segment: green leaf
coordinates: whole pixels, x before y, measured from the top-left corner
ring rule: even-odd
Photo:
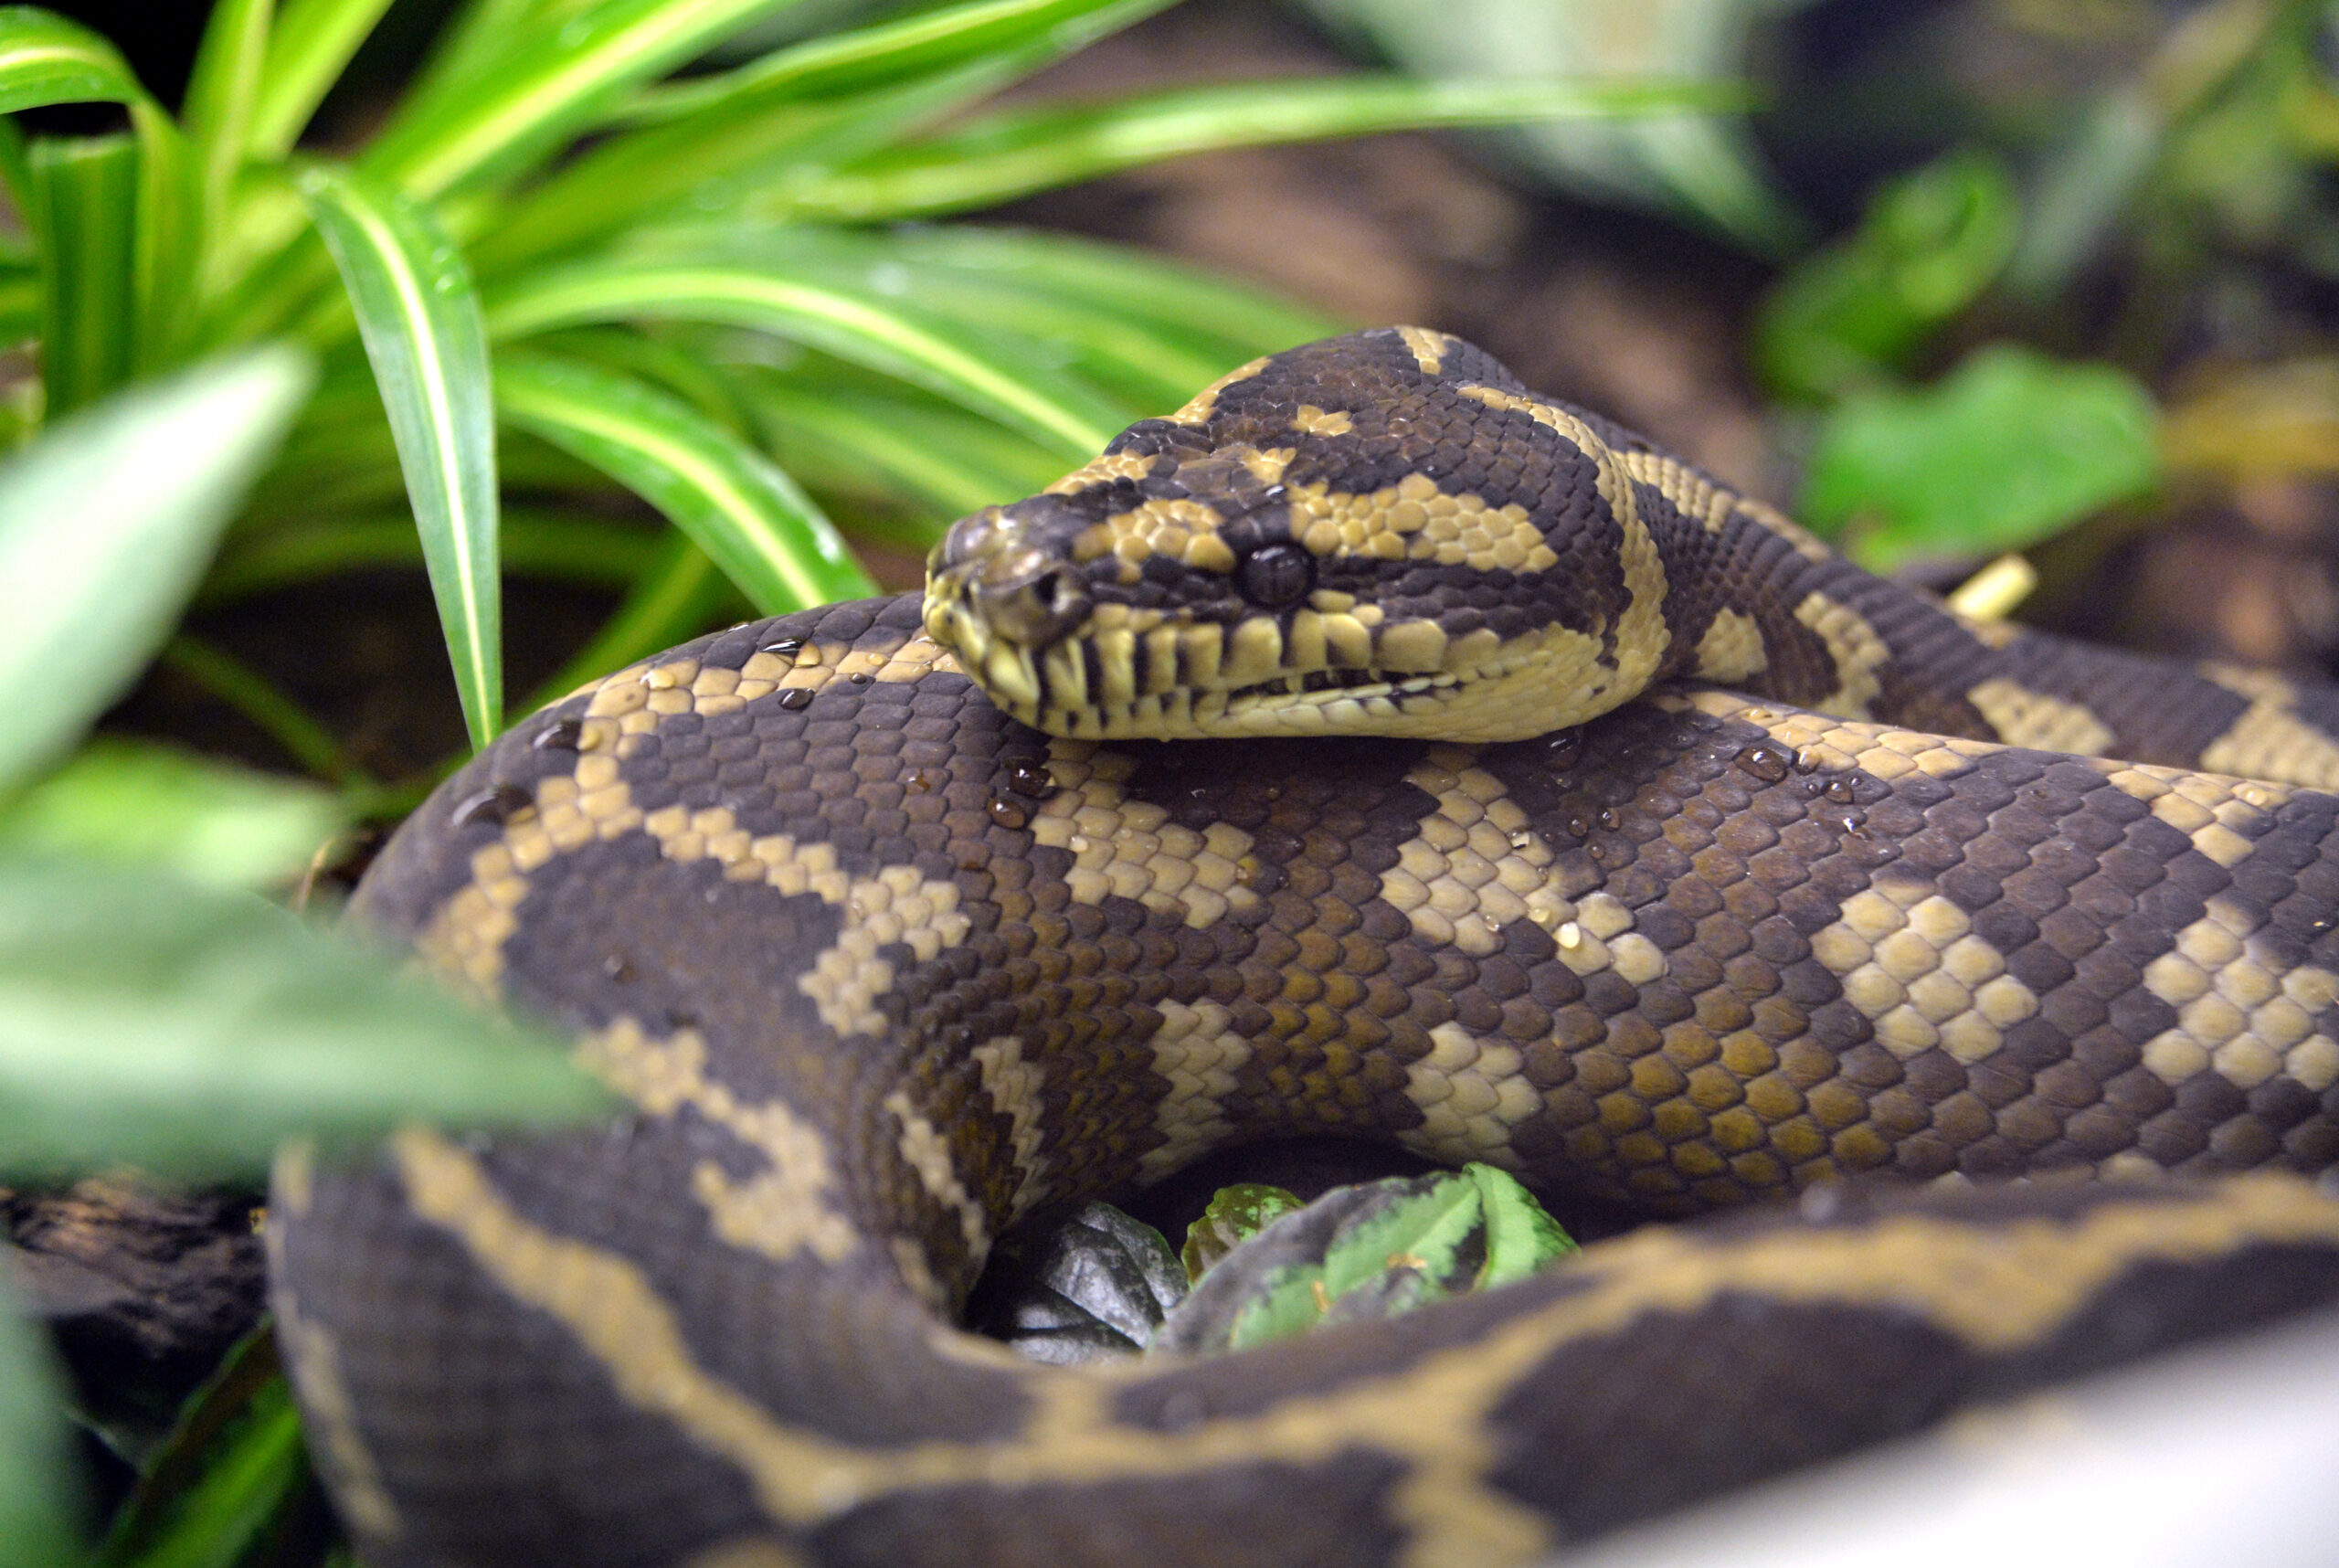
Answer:
[[[1046,37],[1052,53],[1067,53],[1163,8],[1173,0],[978,0],[972,4],[947,5],[852,30],[820,37],[777,51],[729,72],[644,88],[636,93],[618,117],[625,122],[659,122],[787,101],[857,93],[1020,50],[1036,38]]]
[[[1155,1338],[1156,1348],[1186,1352],[1243,1349],[1328,1323],[1391,1318],[1439,1299],[1527,1277],[1577,1251],[1575,1244],[1514,1178],[1492,1167],[1474,1163],[1462,1170],[1335,1189],[1305,1208],[1280,1215],[1215,1260]]]
[[[737,28],[792,0],[603,0],[560,26],[530,28],[528,40],[496,63],[410,105],[366,153],[362,165],[374,176],[421,198],[435,196],[474,175],[507,169],[556,145],[564,136],[593,122],[631,88],[683,63]]]
[[[311,784],[255,771],[171,747],[118,739],[100,739],[84,747],[54,772],[0,806],[0,853],[72,853],[107,861],[158,867],[175,875],[214,885],[260,888],[284,884],[305,869],[320,846],[346,823],[333,795]]]
[[[1209,1267],[1275,1220],[1305,1205],[1292,1192],[1266,1183],[1234,1183],[1214,1192],[1202,1215],[1191,1224],[1180,1255],[1190,1282],[1198,1282]]]
[[[249,156],[266,163],[281,158],[292,147],[325,94],[386,10],[390,0],[287,0],[270,37],[247,130]]]
[[[504,418],[594,465],[648,500],[693,539],[761,612],[767,614],[872,594],[876,590],[826,518],[782,470],[688,405],[638,379],[574,361],[541,355],[506,354],[498,376],[497,403]]]
[[[939,118],[1004,86],[1019,74],[1020,59],[982,59],[952,70],[842,99],[727,103],[680,121],[611,136],[564,165],[520,200],[508,220],[482,238],[477,252],[482,272],[513,268],[517,263],[604,237],[650,216],[684,210],[698,217],[737,209],[778,171],[807,165],[826,166],[852,160],[894,141],[908,126]]]
[[[90,404],[127,382],[133,367],[138,312],[137,247],[140,148],[132,136],[111,135],[87,138],[42,138],[33,143],[27,157],[32,199],[29,218],[44,265],[43,371],[48,413],[54,418]]]
[[[0,789],[17,780],[64,749],[90,720],[126,688],[167,634],[237,500],[288,427],[312,381],[310,365],[289,350],[267,349],[198,367],[169,380],[141,386],[59,425],[0,471],[0,685],[13,695],[0,719]]]
[[[83,1560],[75,1520],[80,1488],[72,1465],[63,1410],[63,1383],[46,1334],[26,1319],[5,1278],[0,1279],[0,1568],[66,1568]]]
[[[678,258],[639,261],[618,260],[581,263],[530,278],[495,296],[489,307],[490,328],[500,339],[589,323],[657,319],[725,323],[766,331],[917,384],[1036,437],[1076,460],[1094,452],[1128,422],[1128,410],[1011,340],[976,332],[885,293],[863,281],[853,286],[811,284],[713,258],[704,263]]]
[[[921,554],[937,541],[947,522],[1004,499],[1031,495],[1062,475],[1066,466],[1059,451],[895,383],[866,386],[878,378],[813,377],[773,374],[750,377],[753,397],[767,425],[766,440],[787,466],[816,488],[863,495],[871,504],[899,509],[906,496],[925,502],[931,514],[912,535],[896,539]]]
[[[1953,154],[1886,185],[1875,196],[1856,233],[1806,258],[1783,276],[1764,301],[1756,320],[1755,358],[1773,387],[1786,396],[1822,400],[1890,379],[1939,329],[1972,303],[1997,277],[2013,253],[2022,217],[2012,180],[1995,156],[1969,151]]]
[[[2107,366],[2059,364],[2017,344],[1995,344],[1977,351],[1938,385],[1918,392],[1869,391],[1844,401],[1822,423],[1801,500],[1801,514],[1815,528],[1845,532],[1855,558],[1879,571],[1920,558],[1995,554],[2031,545],[2111,503],[2152,489],[2159,477],[2155,409],[2147,392],[2132,378]]]
[[[0,113],[61,103],[89,101],[132,103],[147,96],[117,49],[101,36],[50,12],[33,6],[0,6]]]
[[[957,133],[877,154],[856,166],[831,173],[813,171],[778,184],[747,206],[752,213],[862,221],[935,215],[984,206],[1160,159],[1203,151],[1442,126],[1489,126],[1536,120],[1674,113],[1738,107],[1744,95],[1724,85],[1683,82],[1421,80],[1341,77],[1183,90],[1089,108],[1042,108],[1002,112]]]
[[[231,1350],[217,1372],[186,1402],[173,1430],[121,1510],[97,1558],[95,1568],[234,1568],[309,1481],[300,1416],[280,1366],[272,1330],[264,1323]]]
[[[302,185],[315,223],[341,271],[391,425],[425,552],[460,701],[474,747],[492,739],[503,711],[502,622],[497,545],[497,484],[492,385],[479,302],[460,256],[419,207],[355,171],[320,167],[304,174]]]
[[[534,1122],[588,1118],[609,1102],[549,1039],[467,1007],[352,940],[312,928],[259,896],[174,882],[149,870],[120,871],[75,862],[0,858],[0,1148],[12,1172],[47,1172],[126,1160],[158,1173],[258,1173],[279,1140],[304,1131],[336,1141],[373,1136],[407,1118]]]
[[[228,195],[245,159],[256,95],[269,46],[274,0],[217,0],[207,24],[185,90],[185,117],[193,165],[196,207],[207,247],[213,245],[224,224]]]

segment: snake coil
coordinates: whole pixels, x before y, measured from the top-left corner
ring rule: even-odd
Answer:
[[[1958,617],[1836,558],[1784,518],[1593,415],[1533,394],[1467,344],[1409,327],[1332,339],[1246,366],[1037,497],[960,522],[936,556],[929,594],[811,609],[704,638],[614,675],[520,726],[421,807],[365,878],[355,910],[460,983],[572,1026],[583,1058],[638,1108],[613,1128],[466,1143],[417,1128],[353,1168],[280,1163],[270,1231],[276,1316],[322,1470],[375,1564],[1494,1564],[1519,1563],[1713,1491],[1925,1425],[1952,1409],[2339,1298],[2339,1206],[2301,1180],[2339,1159],[2339,699],[2256,671],[2165,666]],[[1003,1228],[1065,1199],[1159,1178],[1214,1146],[1278,1132],[1376,1138],[1664,1214],[1732,1211],[1596,1245],[1562,1270],[1407,1317],[1229,1356],[1077,1371],[1032,1365],[946,1324]],[[1757,1203],[1870,1172],[1823,1203]]]

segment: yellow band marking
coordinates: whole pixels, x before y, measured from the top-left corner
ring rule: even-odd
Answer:
[[[905,1091],[898,1089],[888,1095],[883,1104],[901,1128],[896,1150],[929,1195],[957,1215],[968,1257],[979,1263],[987,1254],[990,1238],[984,1212],[959,1177],[955,1155],[946,1136],[915,1109]]]
[[[2033,691],[2009,679],[1993,678],[1972,686],[1965,695],[2002,741],[2013,746],[2101,756],[2113,744],[2114,735],[2086,705]]]
[[[621,1018],[579,1041],[578,1061],[653,1118],[671,1118],[686,1106],[765,1157],[768,1169],[741,1182],[711,1160],[703,1160],[693,1170],[693,1191],[707,1210],[716,1234],[729,1244],[780,1261],[806,1250],[829,1262],[840,1261],[853,1252],[858,1235],[840,1207],[841,1193],[825,1137],[783,1101],[742,1102],[726,1085],[707,1074],[707,1043],[696,1031],[684,1029],[664,1041],[651,1039],[632,1018]]]
[[[1714,1245],[1654,1227],[1589,1251],[1575,1269],[1584,1287],[1508,1318],[1470,1342],[1433,1352],[1400,1372],[1361,1375],[1323,1393],[1292,1395],[1251,1416],[1222,1416],[1174,1433],[1121,1426],[1108,1417],[1113,1392],[1158,1370],[1074,1373],[1042,1368],[1002,1372],[1036,1404],[1022,1436],[985,1444],[941,1440],[869,1449],[788,1425],[695,1361],[670,1306],[630,1259],[541,1229],[514,1212],[472,1156],[434,1132],[409,1128],[392,1144],[414,1211],[464,1244],[479,1267],[514,1298],[565,1324],[632,1405],[672,1420],[693,1441],[738,1467],[777,1522],[808,1526],[877,1497],[951,1485],[1043,1486],[1181,1477],[1207,1467],[1269,1459],[1305,1467],[1363,1446],[1392,1453],[1411,1466],[1392,1501],[1411,1534],[1403,1562],[1416,1568],[1522,1563],[1550,1547],[1548,1524],[1484,1481],[1497,1456],[1487,1413],[1553,1351],[1572,1342],[1623,1330],[1649,1312],[1695,1313],[1730,1291],[1797,1303],[1890,1306],[1989,1353],[2013,1352],[2062,1329],[2105,1285],[2144,1262],[2214,1259],[2244,1245],[2339,1243],[2339,1208],[2294,1178],[2241,1176],[2197,1197],[2101,1205],[2066,1223],[2045,1219],[1978,1226],[1908,1214],[1839,1233],[1779,1232]]]
[[[2295,714],[2296,688],[2275,673],[2221,664],[2202,665],[2205,677],[2250,699],[2250,705],[2200,757],[2206,770],[2329,789],[2339,789],[2339,744]]]
[[[1050,773],[1058,792],[1034,808],[1029,828],[1038,844],[1070,851],[1074,861],[1065,878],[1074,902],[1095,906],[1111,895],[1132,898],[1153,909],[1177,914],[1191,928],[1206,928],[1233,910],[1250,910],[1258,899],[1245,884],[1242,864],[1253,847],[1251,834],[1220,822],[1200,832],[1170,821],[1166,808],[1127,798],[1121,787],[1136,765],[1126,752],[1099,749],[1094,743],[1054,739],[1050,741]]]
[[[995,1112],[1010,1118],[1009,1146],[1019,1181],[1009,1204],[1008,1224],[1023,1216],[1045,1196],[1050,1161],[1043,1151],[1044,1075],[1040,1064],[1023,1060],[1021,1042],[1013,1035],[999,1035],[975,1046],[971,1054],[979,1070],[981,1085]]]
[[[1701,679],[1728,683],[1741,681],[1767,668],[1767,649],[1761,629],[1752,615],[1726,609],[1719,610],[1698,646],[1695,672]]]
[[[1891,661],[1890,650],[1868,622],[1856,611],[1815,589],[1797,606],[1794,618],[1819,636],[1834,662],[1837,681],[1836,688],[1823,699],[1806,705],[1816,712],[1853,719],[1867,718],[1880,688],[1878,672]]]
[[[1455,340],[1447,334],[1413,326],[1400,326],[1396,330],[1402,341],[1413,355],[1419,368],[1425,375],[1435,376],[1441,374],[1444,355],[1452,349]]]
[[[1334,493],[1320,481],[1290,491],[1291,527],[1297,540],[1318,556],[1367,556],[1392,561],[1422,560],[1445,565],[1466,565],[1476,570],[1542,571],[1559,561],[1524,507],[1515,503],[1496,509],[1476,493],[1448,494],[1424,475],[1410,474],[1398,483],[1370,493]]]
[[[1169,422],[1188,426],[1206,425],[1215,413],[1217,399],[1223,390],[1235,384],[1252,377],[1266,366],[1270,357],[1263,355],[1242,366],[1204,388],[1178,410],[1167,417]]]

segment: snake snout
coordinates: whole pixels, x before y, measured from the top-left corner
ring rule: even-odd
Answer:
[[[955,524],[929,558],[928,624],[943,627],[942,638],[967,652],[1001,642],[1035,650],[1049,646],[1079,629],[1089,617],[1092,599],[1080,573],[1064,556],[1065,536],[1088,524],[1053,496],[1041,496],[1011,506],[988,508]]]

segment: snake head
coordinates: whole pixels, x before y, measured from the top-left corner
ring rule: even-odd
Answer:
[[[1130,427],[1097,459],[1033,497],[960,519],[929,557],[925,627],[1007,713],[1055,735],[1102,739],[1324,734],[1434,735],[1464,741],[1517,738],[1582,721],[1634,694],[1663,652],[1660,573],[1635,648],[1621,637],[1636,599],[1614,498],[1633,503],[1614,456],[1581,421],[1529,399],[1496,361],[1456,339],[1414,329],[1384,329],[1308,345],[1242,367],[1174,414]]]

